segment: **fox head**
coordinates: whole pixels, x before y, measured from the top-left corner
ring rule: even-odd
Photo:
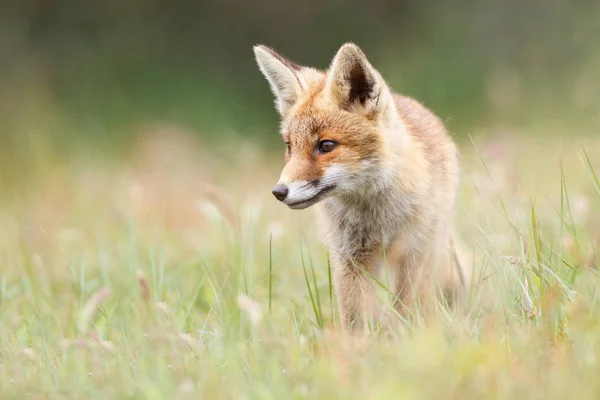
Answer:
[[[286,163],[279,180],[272,192],[277,199],[293,209],[304,209],[330,196],[358,196],[375,187],[382,179],[382,166],[385,162],[385,153],[391,142],[401,142],[403,138],[403,126],[395,106],[392,94],[382,77],[371,65],[362,51],[355,44],[347,43],[340,48],[327,71],[323,71],[298,65],[286,59],[268,47],[260,45],[254,47],[255,58],[261,71],[265,76],[276,99],[276,107],[281,116],[281,131],[286,147]]]

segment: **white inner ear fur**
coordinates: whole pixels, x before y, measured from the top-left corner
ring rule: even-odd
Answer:
[[[302,76],[296,73],[288,66],[284,63],[282,58],[276,56],[269,50],[263,46],[254,46],[254,51],[256,60],[261,71],[268,81],[271,89],[276,98],[276,107],[282,116],[295,104],[306,85],[303,81]]]

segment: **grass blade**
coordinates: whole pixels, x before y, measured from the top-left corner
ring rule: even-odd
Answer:
[[[272,308],[273,280],[273,275],[272,244],[272,232],[269,237],[269,277],[268,304],[269,315],[271,315]]]
[[[302,242],[301,240],[300,247],[301,261],[306,285],[308,290],[309,296],[314,314],[317,320],[317,324],[320,329],[323,329],[323,325],[322,320],[320,316],[319,308],[317,305],[315,295],[313,294],[313,290],[311,282],[308,275],[307,268],[304,257]],[[318,288],[316,287],[313,289],[318,290]]]

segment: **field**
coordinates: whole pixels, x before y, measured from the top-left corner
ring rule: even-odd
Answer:
[[[390,332],[373,328],[368,337],[347,337],[341,333],[326,251],[318,240],[312,210],[290,211],[269,194],[283,164],[283,144],[274,151],[242,140],[209,146],[175,125],[144,126],[127,153],[109,161],[94,153],[93,147],[78,149],[63,159],[43,159],[44,149],[30,148],[19,163],[28,173],[15,171],[2,189],[0,216],[0,393],[2,399],[138,398],[143,399],[278,399],[293,398],[346,399],[597,398],[600,393],[600,294],[597,247],[600,242],[600,140],[597,136],[537,135],[515,129],[485,129],[461,140],[463,174],[455,226],[475,265],[472,294],[456,309],[440,303],[432,315],[417,310]]]

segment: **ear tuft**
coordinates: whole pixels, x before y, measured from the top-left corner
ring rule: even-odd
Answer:
[[[273,50],[266,46],[262,45],[257,45],[253,47],[256,60],[261,71],[268,81],[272,91],[276,98],[276,106],[282,116],[294,105],[301,94],[304,86],[299,72],[302,67],[288,60]]]

